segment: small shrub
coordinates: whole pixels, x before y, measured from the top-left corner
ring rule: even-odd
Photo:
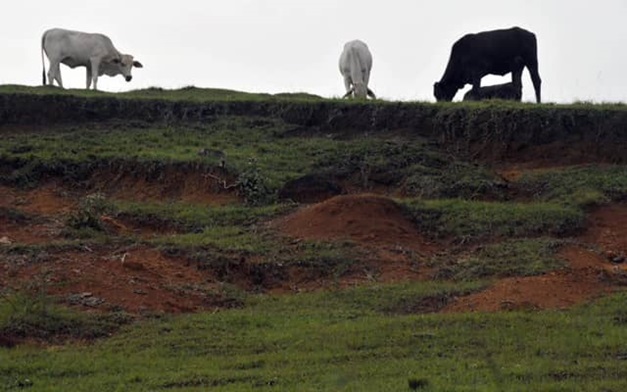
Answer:
[[[71,228],[76,230],[87,229],[92,229],[98,231],[103,231],[104,229],[100,217],[110,211],[111,207],[105,197],[102,193],[96,193],[86,196],[81,202],[78,210],[68,218],[67,225]]]
[[[272,200],[272,193],[267,184],[268,180],[261,173],[257,165],[255,160],[250,160],[249,163],[248,168],[239,175],[238,182],[239,193],[245,200],[248,205],[255,206],[267,204]]]

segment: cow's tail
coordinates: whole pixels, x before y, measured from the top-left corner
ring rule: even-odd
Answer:
[[[41,43],[41,50],[42,70],[42,80],[44,87],[47,83],[46,78],[45,66],[44,55],[44,43],[46,34],[45,32],[42,36]]]

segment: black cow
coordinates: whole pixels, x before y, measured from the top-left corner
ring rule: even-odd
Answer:
[[[466,101],[477,101],[489,99],[497,99],[517,101],[520,102],[522,97],[522,86],[511,82],[502,84],[486,86],[482,87],[477,90],[471,89],[465,94],[463,100]]]
[[[537,102],[541,103],[541,81],[538,70],[536,35],[517,26],[509,29],[497,30],[465,35],[454,43],[446,70],[441,80],[434,85],[434,94],[437,101],[451,101],[458,90],[470,83],[476,92],[480,87],[482,77],[489,74],[503,75],[512,72],[512,83],[522,87],[521,76],[525,66],[529,69],[534,87]]]

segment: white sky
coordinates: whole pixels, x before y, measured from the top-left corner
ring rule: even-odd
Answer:
[[[133,55],[144,64],[144,69],[135,69],[133,82],[127,83],[121,78],[100,77],[98,87],[106,91],[123,91],[148,87],[178,88],[188,86],[224,88],[252,92],[307,92],[328,97],[344,95],[344,87],[337,63],[344,42],[359,38],[368,44],[374,57],[370,85],[379,97],[394,100],[433,100],[432,86],[443,74],[453,42],[467,33],[519,26],[536,33],[538,40],[540,74],[543,80],[543,101],[550,102],[592,101],[597,102],[627,102],[627,0],[417,0],[180,0],[176,1],[142,0],[67,0],[41,1],[3,1],[0,26],[1,84],[37,85],[41,83],[40,37],[44,30],[54,27],[107,34],[119,51]],[[85,69],[62,67],[64,86],[72,88],[85,88]],[[533,101],[533,88],[526,70],[523,75],[524,100]],[[509,81],[508,76],[483,78],[484,85]],[[464,95],[459,91],[456,101]]]

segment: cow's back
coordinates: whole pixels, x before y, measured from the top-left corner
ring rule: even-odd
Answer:
[[[43,33],[42,44],[44,49],[49,56],[53,56],[68,60],[68,64],[83,65],[93,56],[104,56],[110,53],[116,53],[117,51],[108,37],[102,34],[87,33],[83,32],[58,28],[52,28]]]
[[[342,54],[341,54],[339,63],[340,71],[344,74],[349,74],[353,71],[357,71],[357,69],[353,70],[352,68],[356,66],[359,68],[359,71],[370,71],[372,64],[372,56],[367,45],[363,42],[359,40],[355,40],[345,43]]]
[[[537,49],[536,38],[534,34],[517,26],[509,29],[496,30],[465,35],[454,44],[453,49],[454,56],[457,57],[457,62],[463,64],[465,68],[478,67],[487,67],[490,73],[503,75],[512,71],[512,60],[519,58],[525,63],[537,57]]]

